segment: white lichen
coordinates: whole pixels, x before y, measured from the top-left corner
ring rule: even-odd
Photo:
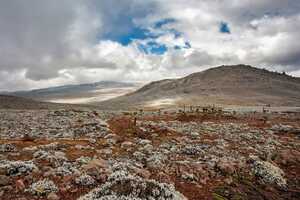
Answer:
[[[279,186],[280,187],[286,187],[287,183],[285,178],[284,177],[284,172],[278,167],[268,162],[257,160],[259,159],[255,157],[251,157],[252,161],[252,163],[253,169],[252,167],[253,173],[257,176],[261,178],[261,179],[264,183],[275,184]]]
[[[58,191],[58,189],[56,185],[55,185],[53,181],[46,179],[33,183],[28,190],[29,191],[33,194],[39,196],[43,196],[54,192],[54,193]]]
[[[163,183],[160,183],[154,180],[148,180],[138,177],[131,175],[126,171],[121,170],[115,172],[109,177],[107,182],[99,188],[93,190],[87,194],[79,198],[78,200],[110,200],[114,199],[123,200],[153,200],[157,199],[158,200],[187,200],[184,196],[175,190],[174,186]]]

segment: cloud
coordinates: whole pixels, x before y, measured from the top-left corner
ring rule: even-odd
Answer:
[[[13,90],[45,87],[63,84],[90,82],[102,80],[141,81],[149,81],[164,78],[177,77],[218,65],[243,63],[279,71],[286,71],[291,74],[299,76],[300,66],[300,46],[298,42],[300,38],[300,2],[293,0],[229,0],[220,1],[216,0],[192,0],[188,1],[180,0],[155,0],[143,1],[131,0],[91,1],[53,0],[40,1],[36,0],[20,1],[16,0],[0,1],[0,90]]]

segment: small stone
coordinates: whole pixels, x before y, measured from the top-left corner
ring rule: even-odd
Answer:
[[[128,141],[126,141],[121,144],[121,148],[129,148],[134,145],[133,144],[133,143]]]
[[[50,200],[59,200],[60,198],[56,193],[52,192],[49,194],[48,193],[47,199]]]
[[[216,168],[217,167],[220,171],[221,169],[221,172],[225,174],[229,174],[229,175],[234,173],[235,171],[235,167],[231,162],[224,159],[221,159],[217,164]]]
[[[82,186],[91,186],[95,184],[95,180],[89,175],[86,174],[82,175],[78,177],[75,179],[75,183]]]
[[[0,196],[1,198],[4,194],[4,191],[2,189],[0,192]]]
[[[90,138],[89,141],[91,144],[94,144],[98,141],[96,139],[92,138]]]
[[[0,175],[0,186],[5,186],[10,184],[10,178],[9,177],[4,175]]]
[[[28,199],[24,197],[20,197],[20,198],[15,199],[17,200],[28,200]]]
[[[46,179],[44,179],[32,184],[29,190],[33,194],[38,196],[47,195],[53,192],[57,192],[58,190],[57,186],[55,185],[53,181]]]
[[[2,190],[7,191],[12,191],[15,189],[10,185],[6,186],[1,187]]]
[[[195,139],[199,137],[199,133],[196,132],[192,132],[191,135],[193,139]]]
[[[150,178],[151,174],[148,170],[144,169],[137,169],[136,172],[136,174],[143,178],[148,179]]]
[[[23,181],[23,180],[20,179],[16,181],[16,187],[17,191],[23,191],[25,189],[25,185]]]

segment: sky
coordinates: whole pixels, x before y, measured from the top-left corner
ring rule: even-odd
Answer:
[[[295,0],[168,0],[44,0],[0,0],[0,91],[8,91],[34,89],[67,84],[75,84],[109,80],[130,82],[132,81],[147,82],[167,78],[181,77],[191,73],[222,65],[245,64],[280,72],[284,71],[293,76],[300,76],[300,1]]]

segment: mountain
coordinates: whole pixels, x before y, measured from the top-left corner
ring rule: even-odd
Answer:
[[[97,104],[104,107],[118,108],[135,107],[155,107],[181,105],[210,105],[214,104],[223,105],[264,105],[269,104],[273,106],[300,106],[300,78],[297,78],[275,72],[271,72],[264,69],[260,69],[246,65],[236,65],[232,66],[221,66],[204,71],[192,74],[183,78],[177,79],[170,79],[153,82],[143,87],[132,93],[106,101]]]
[[[102,82],[89,83],[87,84],[69,85],[54,87],[39,89],[28,91],[19,91],[5,94],[16,96],[34,99],[34,100],[51,102],[60,103],[76,103],[74,104],[89,103],[95,101],[99,101],[104,100],[125,94],[128,92],[131,92],[138,88],[139,84],[137,83],[131,83],[108,81],[100,81]]]
[[[0,109],[18,109],[22,110],[23,109],[30,109],[34,110],[39,109],[44,109],[59,108],[63,106],[58,104],[49,103],[34,101],[34,100],[21,97],[12,96],[6,95],[0,95]]]
[[[72,105],[74,104],[62,104],[58,103],[42,102],[27,98],[14,96],[6,95],[0,95],[0,109],[24,110],[42,110],[40,109],[48,110],[67,109],[97,109],[97,107],[89,105],[78,104]]]

